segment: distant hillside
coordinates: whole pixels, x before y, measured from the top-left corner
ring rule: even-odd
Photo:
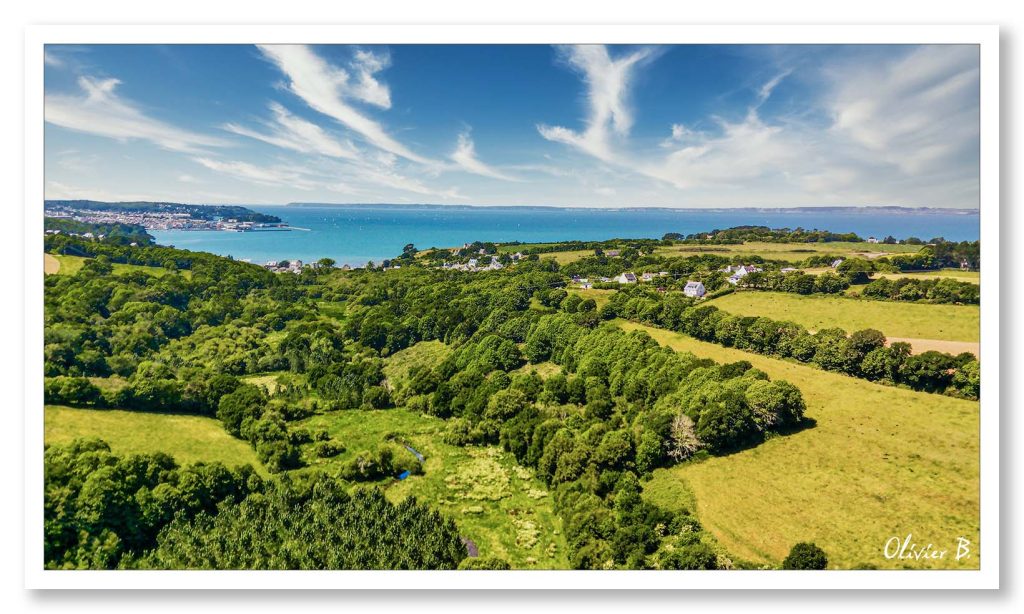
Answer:
[[[84,235],[89,232],[96,237],[103,236],[105,241],[118,243],[127,245],[133,243],[141,245],[149,245],[154,243],[155,238],[147,232],[143,226],[137,224],[115,223],[89,223],[67,218],[60,218],[44,217],[44,231],[59,231],[67,234]]]
[[[201,220],[230,219],[244,222],[265,223],[280,223],[281,219],[276,216],[259,213],[245,207],[236,205],[202,205],[162,202],[141,201],[127,202],[107,202],[88,200],[45,200],[44,209],[48,212],[64,209],[71,209],[83,211],[121,211],[135,213],[187,213],[190,217]]]

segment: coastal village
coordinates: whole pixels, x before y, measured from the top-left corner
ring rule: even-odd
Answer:
[[[209,219],[198,217],[187,211],[136,210],[128,208],[121,208],[105,210],[75,208],[68,205],[57,205],[46,203],[46,217],[58,219],[68,219],[84,223],[101,224],[120,224],[141,226],[148,230],[218,231],[235,232],[244,232],[266,230],[284,231],[292,229],[283,222],[273,223],[263,223],[216,217]]]

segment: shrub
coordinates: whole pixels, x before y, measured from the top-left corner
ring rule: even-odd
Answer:
[[[757,425],[743,397],[736,395],[725,395],[722,401],[712,403],[700,412],[696,432],[699,439],[707,445],[709,449],[715,452],[724,452],[741,447],[750,442],[757,431]]]
[[[826,553],[820,548],[812,543],[802,542],[794,545],[789,554],[783,561],[783,569],[790,570],[823,570],[827,568],[828,561]]]

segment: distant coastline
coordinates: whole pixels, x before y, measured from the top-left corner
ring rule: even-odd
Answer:
[[[451,210],[485,209],[498,210],[525,210],[538,209],[612,211],[667,211],[685,213],[738,213],[742,212],[765,213],[807,213],[814,214],[831,213],[858,214],[908,214],[979,215],[980,210],[975,209],[923,207],[910,207],[890,205],[776,207],[712,207],[708,208],[648,206],[608,207],[548,205],[505,205],[459,204],[450,205],[433,203],[329,203],[294,202],[283,205],[249,205],[273,207],[280,206],[291,208],[344,208],[348,207],[417,209],[440,208]]]

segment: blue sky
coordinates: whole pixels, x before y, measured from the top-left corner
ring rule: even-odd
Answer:
[[[426,45],[357,46],[138,45],[50,46],[46,46],[45,163],[47,198],[270,204],[298,202],[694,207],[884,205],[974,208],[978,207],[979,143],[979,55],[974,46],[654,46]]]

